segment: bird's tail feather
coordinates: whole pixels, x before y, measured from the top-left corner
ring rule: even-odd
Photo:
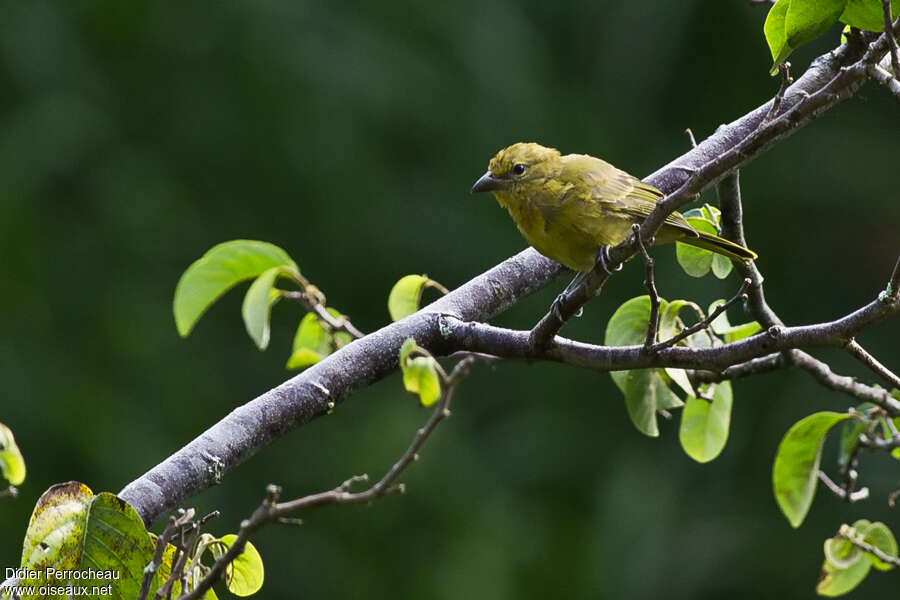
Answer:
[[[679,239],[680,242],[705,249],[728,257],[743,262],[756,259],[758,254],[740,245],[718,236],[704,232],[698,230],[699,237],[686,237]]]

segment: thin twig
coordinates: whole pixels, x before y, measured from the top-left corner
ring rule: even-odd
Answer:
[[[720,181],[716,188],[721,211],[721,220],[723,236],[743,246],[748,247],[744,234],[742,218],[742,202],[739,175],[739,171],[735,170]],[[748,300],[747,307],[752,317],[759,322],[767,329],[774,326],[784,326],[783,322],[769,306],[766,301],[763,287],[763,277],[753,261],[735,263],[735,267],[739,274],[746,278],[751,279],[751,285],[748,291]]]
[[[245,545],[253,533],[269,522],[283,522],[289,514],[303,509],[332,504],[355,504],[366,503],[385,495],[405,492],[405,484],[397,484],[396,480],[409,465],[417,459],[420,449],[439,424],[451,414],[449,409],[454,389],[458,383],[468,372],[471,366],[479,358],[475,356],[466,356],[456,364],[449,374],[443,378],[443,392],[435,408],[426,422],[416,433],[411,444],[380,480],[367,489],[359,492],[351,492],[351,486],[368,481],[368,476],[362,475],[351,477],[332,490],[278,503],[282,488],[274,485],[268,486],[266,498],[249,519],[243,520],[236,540],[215,562],[209,571],[192,591],[181,596],[177,600],[193,600],[202,597],[211,586],[222,577],[227,567],[243,552]]]
[[[900,566],[900,558],[887,554],[879,548],[864,541],[863,537],[859,535],[855,528],[843,524],[840,528],[838,535],[862,550],[875,556],[882,561],[895,566]]]
[[[878,64],[868,65],[867,72],[870,77],[886,87],[894,95],[900,98],[900,80]]]
[[[685,133],[688,135],[690,143],[692,148],[696,148],[697,147],[697,143],[694,135],[692,129],[689,127],[685,129]]]
[[[892,450],[900,447],[900,439],[896,438],[887,439],[882,437],[875,437],[865,434],[861,434],[858,439],[858,446],[876,450]]]
[[[315,314],[319,321],[327,325],[331,330],[339,332],[344,332],[356,339],[362,338],[365,334],[355,327],[346,316],[342,315],[335,317],[329,313],[323,302],[319,301],[317,297],[305,291],[292,291],[282,290],[281,293],[284,297],[297,301],[304,305],[307,310]]]
[[[893,269],[886,292],[887,296],[892,298],[895,300],[900,300],[900,256],[898,259]]]
[[[156,547],[151,562],[144,569],[144,573],[140,590],[137,600],[145,600],[150,589],[153,580],[162,562],[164,551],[167,546],[169,541],[179,526],[179,521],[186,513],[184,513],[177,518],[171,515],[167,526],[163,532],[156,540]]]
[[[896,490],[895,490],[889,495],[888,499],[888,503],[891,508],[894,508],[898,497],[900,497],[900,489]]]
[[[748,360],[731,366],[719,372],[703,370],[690,371],[689,375],[695,383],[714,383],[726,380],[733,380],[783,369],[790,366],[785,360],[783,353],[773,353],[765,356]]]
[[[781,77],[779,89],[774,98],[770,109],[766,116],[760,124],[760,128],[766,126],[777,117],[783,101],[786,91],[793,82],[793,78],[790,75],[790,62],[786,61],[779,64],[779,70]]]
[[[845,350],[886,381],[896,388],[900,388],[900,378],[894,373],[880,362],[860,345],[855,339],[851,339],[849,343],[845,346]]]
[[[891,64],[893,72],[895,78],[900,76],[900,50],[893,29],[894,20],[892,15],[891,0],[882,0],[884,23],[884,33],[887,38],[891,60]]]
[[[656,342],[659,320],[660,298],[655,284],[654,271],[654,260],[648,253],[640,235],[640,226],[633,223],[632,228],[645,264],[645,277],[644,284],[648,291],[651,305],[647,332],[644,344],[644,349],[649,350]]]
[[[846,502],[853,502],[855,488],[858,478],[858,456],[860,451],[863,447],[862,440],[866,437],[862,433],[857,439],[857,443],[854,444],[846,461],[841,468],[842,484],[841,486],[844,493],[843,498]]]
[[[738,292],[730,299],[722,304],[718,305],[708,316],[692,326],[683,330],[678,334],[667,340],[655,344],[651,349],[654,353],[663,349],[671,347],[680,341],[696,333],[709,327],[714,320],[731,306],[740,300],[747,300],[746,292],[751,283],[750,278],[745,278]]]
[[[16,498],[18,495],[18,487],[11,485],[5,489],[0,492],[0,499],[7,498]]]
[[[850,503],[854,503],[869,498],[869,488],[862,488],[847,495],[845,491],[832,480],[822,471],[818,471],[818,477],[826,486],[829,490],[842,500]]]
[[[174,563],[170,572],[169,577],[163,585],[157,590],[156,599],[161,600],[163,597],[170,598],[174,583],[182,579],[181,575],[184,571],[190,551],[195,545],[200,534],[200,527],[197,523],[192,523],[190,528],[191,534],[187,542],[183,542],[176,551],[177,560],[173,559]],[[177,550],[181,550],[180,555]]]
[[[839,375],[833,372],[829,365],[800,350],[793,349],[785,354],[790,364],[807,372],[819,383],[827,388],[847,394],[862,402],[870,402],[884,409],[892,416],[900,416],[898,402],[883,388],[861,384],[854,377]]]

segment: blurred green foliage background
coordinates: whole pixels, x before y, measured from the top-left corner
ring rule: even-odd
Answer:
[[[53,483],[74,479],[115,492],[229,412],[290,375],[282,369],[301,310],[284,303],[275,309],[273,341],[267,353],[256,352],[239,319],[240,293],[230,293],[205,316],[187,341],[177,338],[170,303],[179,274],[214,243],[240,237],[271,241],[286,248],[332,303],[368,332],[387,323],[387,291],[400,276],[418,271],[453,288],[525,246],[507,215],[487,196],[470,197],[469,188],[496,149],[522,139],[600,156],[637,175],[649,173],[688,149],[687,126],[700,138],[769,99],[777,89],[762,31],[765,9],[742,0],[558,3],[488,0],[456,2],[60,2],[0,2],[0,354],[1,420],[13,428],[30,470],[19,499],[0,503],[0,566],[17,566],[28,515],[38,495]],[[786,372],[738,382],[730,443],[713,464],[695,465],[677,446],[677,421],[664,423],[661,439],[643,438],[629,423],[621,397],[608,376],[550,364],[504,363],[476,370],[460,387],[453,418],[441,427],[405,478],[410,493],[363,507],[343,507],[304,513],[302,528],[269,527],[255,539],[268,571],[263,598],[719,598],[812,597],[822,558],[822,540],[862,516],[900,527],[885,501],[900,472],[890,459],[864,457],[861,482],[874,490],[872,502],[847,507],[821,491],[803,528],[793,532],[771,498],[771,465],[777,443],[791,424],[814,409],[844,410],[848,399],[816,386],[806,374]],[[900,207],[896,185],[900,104],[874,83],[753,163],[742,173],[747,237],[767,278],[769,300],[790,324],[835,318],[872,299],[884,285],[898,251]],[[394,376],[350,398],[330,415],[289,434],[225,477],[223,484],[190,500],[199,512],[221,509],[212,531],[232,532],[262,497],[265,483],[278,482],[289,498],[331,487],[354,473],[380,474],[394,461],[426,416]],[[564,333],[599,343],[609,316],[625,299],[642,293],[642,269],[631,263]],[[735,292],[737,281],[691,280],[680,271],[669,247],[656,249],[661,295],[707,303]],[[494,321],[528,329],[566,282],[562,280]],[[895,319],[865,333],[860,341],[896,369],[900,326]],[[792,56],[796,73],[838,41],[834,33]],[[897,573],[872,573],[856,597],[897,589]],[[874,378],[837,352],[818,352],[841,372]],[[830,443],[823,464],[835,464]]]

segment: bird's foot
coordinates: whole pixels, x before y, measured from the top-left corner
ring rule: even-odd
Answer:
[[[551,305],[550,311],[558,320],[561,324],[565,322],[560,308],[562,303],[568,302],[568,295],[565,291],[558,295]],[[575,314],[572,316],[577,317],[581,317],[583,313],[583,307],[579,307]]]
[[[595,257],[596,261],[608,275],[612,275],[613,273],[621,270],[623,266],[621,262],[613,267],[610,267],[611,260],[609,256],[609,246],[605,245],[600,247]]]

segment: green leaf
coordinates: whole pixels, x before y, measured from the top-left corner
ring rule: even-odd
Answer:
[[[686,307],[693,309],[700,318],[702,318],[702,311],[698,305],[692,302],[684,300],[673,300],[669,302],[662,301],[660,308],[660,319],[658,337],[660,341],[671,339],[675,335],[681,332],[683,328],[679,323],[677,319],[682,309]],[[701,330],[682,340],[677,344],[692,347],[710,347],[709,337],[705,331]]]
[[[410,355],[419,348],[413,338],[407,338],[403,343],[400,350],[399,357],[399,362],[402,367],[406,362]]]
[[[235,285],[243,281],[253,278],[274,267],[282,266],[299,276],[299,270],[296,264],[281,248],[265,242],[250,240],[233,240],[213,247],[183,273],[177,285],[173,305],[173,310],[178,332],[183,337],[187,336],[200,317],[218,298]]]
[[[842,595],[852,590],[864,580],[870,569],[871,563],[866,560],[860,560],[861,556],[851,561],[849,567],[843,568],[835,565],[826,558],[822,571],[822,576],[816,588],[816,592],[820,595],[830,597]],[[840,547],[846,551],[845,547]],[[828,552],[826,547],[826,557]]]
[[[790,428],[778,448],[773,469],[773,483],[775,496],[780,508],[792,526],[796,529],[802,523],[812,503],[816,488],[823,444],[827,432],[835,425],[851,417],[848,413],[817,412],[799,421]]]
[[[427,276],[412,274],[403,277],[395,283],[389,294],[388,303],[388,307],[390,315],[393,321],[397,321],[405,317],[418,311],[422,292],[427,281]]]
[[[733,265],[732,261],[728,258],[720,254],[714,253],[712,263],[712,271],[715,276],[720,279],[726,278],[730,273],[732,271]]]
[[[753,321],[738,325],[731,325],[727,316],[727,312],[723,312],[712,321],[711,326],[716,334],[722,336],[725,342],[729,343],[737,341],[753,335],[761,330],[761,326],[757,321]],[[709,308],[709,313],[714,312],[717,307],[726,302],[720,299],[713,302]]]
[[[756,334],[763,328],[758,321],[752,321],[740,325],[736,325],[722,332],[725,342],[729,343],[741,340]]]
[[[883,8],[880,0],[847,0],[846,5],[838,20],[846,24],[863,30],[875,32],[883,32],[884,26]],[[892,16],[896,19],[900,13],[900,0],[891,0]]]
[[[788,45],[792,48],[796,48],[822,35],[834,25],[844,11],[847,0],[790,0],[785,20],[785,33]]]
[[[696,392],[692,385],[685,369],[675,368],[665,368],[664,371],[679,388],[688,396],[695,396]]]
[[[733,398],[731,384],[728,380],[713,385],[713,401],[710,402],[702,398],[688,397],[683,410],[679,435],[680,442],[687,455],[699,463],[709,462],[719,455],[727,442]]]
[[[659,410],[666,410],[682,406],[683,402],[672,392],[661,377],[656,369],[639,369],[641,370],[619,371],[611,373],[613,380],[625,397],[627,411],[635,427],[642,433],[651,437],[657,437],[659,433],[657,421],[657,414]]]
[[[612,346],[622,346],[642,344],[645,340],[649,322],[650,310],[650,299],[648,295],[644,295],[627,300],[621,305],[609,319],[605,335],[605,344]],[[661,301],[660,314],[666,313]]]
[[[318,362],[333,352],[335,347],[340,348],[352,341],[352,337],[344,332],[331,333],[324,328],[315,313],[309,312],[304,316],[299,325],[293,341],[292,353],[286,365],[287,369],[298,369],[307,367]],[[342,316],[340,312],[332,308],[327,308],[328,313],[337,319]]]
[[[403,378],[405,389],[409,392],[418,395],[422,406],[429,407],[440,398],[441,389],[439,376],[436,369],[435,360],[431,357],[418,356],[406,362],[403,372]]]
[[[242,306],[242,315],[246,329],[251,338],[260,350],[264,350],[268,346],[270,334],[270,323],[269,318],[272,305],[281,297],[274,287],[275,282],[284,267],[274,267],[263,272],[250,286],[245,296]]]
[[[721,211],[716,207],[707,204],[700,208],[687,211],[686,217],[706,219],[713,227],[712,232],[707,228],[702,229],[710,233],[719,234],[721,218]],[[733,268],[732,261],[728,258],[714,252],[711,265],[713,274],[720,279],[726,278]]]
[[[841,536],[826,539],[824,546],[824,551],[826,560],[839,569],[847,569],[859,560],[864,560],[862,551],[850,541]]]
[[[389,295],[388,304],[389,312],[393,321],[397,321],[419,310],[422,293],[425,287],[434,287],[446,294],[447,290],[437,282],[432,280],[425,275],[418,275],[414,274],[405,276],[396,282]]]
[[[764,31],[773,59],[773,66],[770,72],[773,76],[778,73],[778,67],[794,49],[822,35],[834,25],[844,11],[847,0],[779,0],[770,10],[764,26]]]
[[[399,364],[403,374],[404,387],[408,392],[418,395],[422,406],[430,406],[440,398],[442,390],[441,386],[440,367],[437,362],[425,349],[418,347],[413,338],[407,338],[402,345],[399,354]]]
[[[138,514],[129,504],[110,493],[93,494],[89,488],[77,482],[54,485],[40,497],[31,517],[23,546],[22,567],[40,571],[45,574],[48,566],[60,570],[83,570],[89,568],[99,571],[116,571],[120,577],[116,580],[99,577],[78,580],[80,585],[103,587],[112,584],[111,592],[103,596],[119,598],[135,598],[140,590],[144,568],[150,561],[154,546]],[[24,585],[65,585],[64,581],[50,576]]]
[[[625,397],[626,405],[630,417],[637,429],[648,436],[655,437],[659,435],[656,415],[659,410],[665,410],[682,406],[683,402],[671,391],[660,374],[661,369],[643,369],[627,371],[614,371],[610,375]],[[605,337],[605,344],[616,346],[639,344],[644,342],[649,323],[650,309],[650,297],[645,295],[628,300],[622,304],[609,320]],[[664,301],[661,301],[661,313],[664,312]]]
[[[686,273],[693,277],[703,277],[710,271],[713,261],[714,253],[710,251],[680,242],[676,242],[676,257],[678,262]],[[696,230],[717,235],[717,230],[713,222],[704,217],[686,217],[687,222]]]
[[[678,314],[682,308],[694,304],[684,300],[674,300],[670,302],[661,301],[659,324],[657,335],[658,341],[662,341],[670,339],[680,331],[677,320]],[[688,396],[694,396],[696,394],[685,370],[676,368],[665,368],[664,371]],[[690,338],[689,338],[681,343],[688,343]]]
[[[771,8],[764,24],[764,34],[770,49],[773,60],[773,67],[770,72],[773,75],[777,74],[779,65],[785,60],[793,49],[787,44],[787,37],[785,33],[785,23],[788,10],[791,0],[778,0]]]
[[[157,572],[156,582],[162,584],[168,580],[176,558],[176,547],[169,543],[164,550]],[[188,571],[186,568],[187,590],[192,590],[199,582],[203,578],[204,572],[198,565]],[[180,581],[174,581],[172,588],[172,598],[178,598],[182,593]],[[211,587],[203,595],[204,600],[218,600],[214,591]],[[217,538],[207,533],[200,535],[201,540],[211,539],[217,542]],[[159,542],[158,537],[150,532],[150,537],[155,549]],[[151,593],[147,595],[149,600],[153,600],[157,585],[151,585]],[[202,551],[197,551],[196,557],[202,556]]]
[[[307,348],[299,348],[290,355],[286,364],[286,368],[291,370],[302,369],[306,368],[322,360],[324,356]]]
[[[248,541],[245,545],[243,550],[231,564],[226,568],[225,579],[226,586],[231,593],[243,597],[252,595],[260,590],[264,580],[264,566],[260,555],[254,546]],[[226,548],[230,547],[238,537],[233,534],[229,534],[222,537],[220,541]]]
[[[863,531],[857,531],[863,538],[863,542],[867,543],[877,548],[889,556],[898,557],[898,546],[895,538],[890,529],[883,522],[875,522]],[[895,566],[880,559],[873,554],[867,552],[866,555],[876,569],[884,571],[893,569]]]
[[[660,313],[658,332],[658,340],[662,341],[670,339],[679,333],[680,329],[677,319],[682,308],[693,303],[683,300],[674,300],[670,302],[661,302],[659,315]],[[649,322],[649,311],[647,321]]]
[[[866,424],[855,419],[846,421],[842,426],[839,448],[838,464],[842,469],[846,465],[855,449],[858,444],[859,437],[867,428]]]
[[[15,441],[12,431],[4,424],[0,422],[0,472],[7,481],[12,485],[17,486],[22,484],[25,479],[26,473],[26,468],[24,459]]]

